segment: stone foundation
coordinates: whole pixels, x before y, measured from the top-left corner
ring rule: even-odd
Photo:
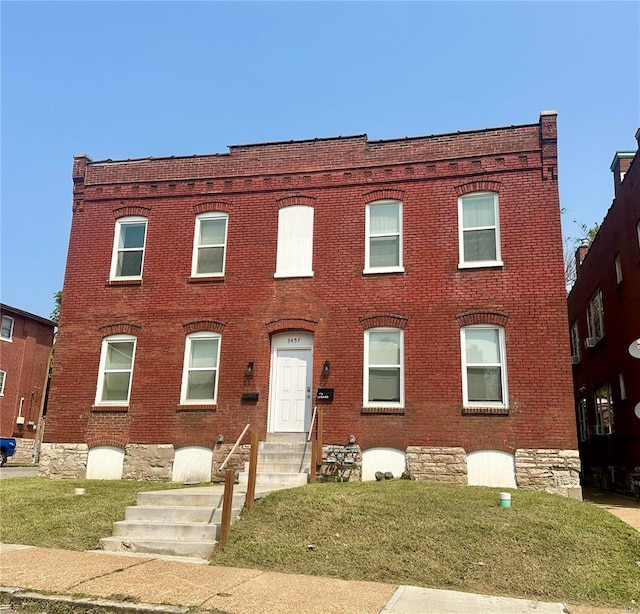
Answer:
[[[233,447],[233,444],[218,444],[213,451],[213,456],[211,480],[214,483],[221,483],[225,481],[225,474],[227,469],[231,469],[235,470],[237,480],[239,472],[244,471],[245,462],[249,463],[250,451],[251,446],[247,444],[239,446],[231,457],[222,471],[219,468]]]
[[[519,488],[541,491],[581,499],[580,470],[580,462],[578,450],[524,449],[517,449],[515,455],[516,482]]]
[[[37,444],[37,440],[25,438],[16,438],[16,448],[13,456],[8,458],[8,463],[16,463],[25,464],[34,462],[34,448]]]
[[[322,458],[322,463],[317,472],[317,479],[324,482],[333,481],[360,481],[361,477],[362,455],[359,445],[323,445]]]
[[[122,478],[125,479],[149,481],[170,481],[172,476],[173,462],[175,453],[173,445],[169,444],[131,444],[126,446]]]
[[[412,477],[418,480],[426,480],[462,484],[467,484],[467,475],[466,454],[464,448],[452,447],[431,447],[409,446],[406,451],[406,459],[407,469]]]
[[[86,470],[88,451],[88,446],[85,444],[75,444],[43,443],[40,452],[39,476],[44,477],[58,479],[84,479],[86,475]]]

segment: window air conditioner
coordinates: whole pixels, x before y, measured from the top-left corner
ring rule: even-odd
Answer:
[[[594,348],[597,343],[598,339],[595,337],[589,337],[585,339],[585,344],[587,348]]]
[[[603,431],[605,435],[610,435],[613,433],[613,429],[612,425],[606,425],[603,427]]]
[[[571,357],[571,359],[572,365],[576,365],[580,363],[580,357],[575,355]]]

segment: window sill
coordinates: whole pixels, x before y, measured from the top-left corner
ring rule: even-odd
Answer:
[[[217,404],[212,403],[210,404],[182,404],[177,406],[176,409],[177,412],[192,412],[213,411],[217,411]]]
[[[220,283],[225,281],[224,275],[220,275],[218,276],[202,276],[194,277],[192,276],[188,278],[187,282],[191,284],[208,283]]]
[[[404,266],[396,266],[394,267],[365,268],[363,271],[363,275],[381,274],[398,273],[404,273],[405,271]]]
[[[12,343],[12,338],[0,337],[0,340],[6,342]]]
[[[114,287],[121,286],[142,286],[142,279],[110,279],[106,281],[106,286],[110,286]]]
[[[467,262],[459,262],[458,267],[459,270],[469,269],[488,268],[500,268],[504,267],[504,263],[502,260],[496,261],[489,261]]]
[[[509,416],[509,407],[481,407],[462,407],[462,415],[490,415]]]
[[[380,415],[405,415],[405,407],[361,407],[361,414],[365,415],[369,414]]]
[[[92,412],[101,413],[126,413],[129,409],[129,404],[125,405],[93,405],[91,409]]]
[[[295,278],[310,278],[314,277],[314,271],[308,272],[300,272],[278,273],[279,272],[274,273],[274,279]]]

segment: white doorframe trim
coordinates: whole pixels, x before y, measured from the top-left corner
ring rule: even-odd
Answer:
[[[271,339],[271,348],[269,388],[268,418],[267,423],[267,432],[271,433],[278,432],[275,428],[276,420],[276,413],[275,409],[277,392],[277,360],[278,351],[286,349],[291,350],[306,350],[311,352],[311,361],[308,368],[311,369],[311,380],[313,376],[313,360],[314,338],[313,333],[305,331],[288,331],[286,332],[274,334]],[[313,380],[311,386],[311,392],[313,395]]]

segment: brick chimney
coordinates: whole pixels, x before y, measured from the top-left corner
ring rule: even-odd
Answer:
[[[636,152],[624,151],[617,151],[611,164],[610,168],[613,174],[614,182],[614,198],[617,198],[619,191],[621,185],[625,174],[629,168]],[[635,135],[640,139],[640,129]]]
[[[576,276],[577,276],[581,265],[585,258],[590,246],[589,240],[585,238],[582,241],[580,245],[576,250],[575,254],[576,270]]]

